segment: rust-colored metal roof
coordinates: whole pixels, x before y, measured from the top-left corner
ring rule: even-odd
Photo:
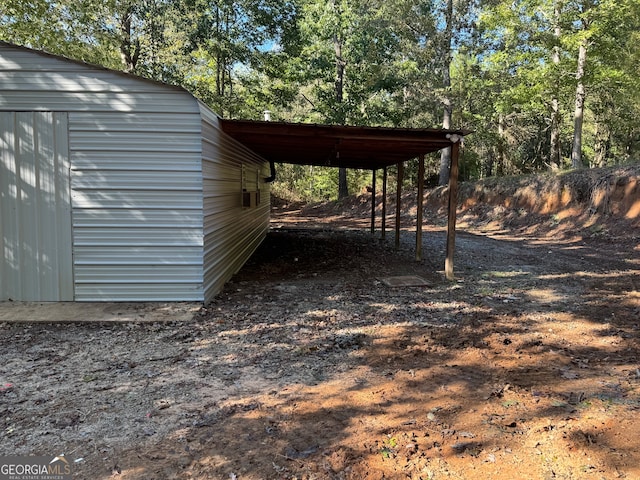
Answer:
[[[440,150],[451,145],[450,135],[454,134],[463,136],[472,132],[461,130],[426,129],[344,126],[221,119],[222,130],[269,161],[292,164],[341,167],[361,169],[376,169],[412,159],[420,155]]]

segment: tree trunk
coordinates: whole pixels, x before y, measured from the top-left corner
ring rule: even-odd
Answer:
[[[439,185],[447,185],[449,177],[449,170],[451,158],[451,151],[449,147],[441,150],[440,166],[439,173]],[[451,129],[452,106],[449,98],[445,98],[444,103],[444,114],[442,127],[445,129]]]
[[[120,22],[120,31],[121,35],[120,50],[121,58],[126,72],[130,73],[134,71],[138,63],[140,52],[140,44],[137,39],[132,42],[132,23],[134,11],[134,7],[131,5],[126,8]]]
[[[593,166],[601,168],[606,166],[609,155],[609,151],[611,142],[611,130],[606,122],[597,122],[595,126],[595,140],[594,153]]]
[[[585,38],[581,43],[579,48],[578,65],[576,76],[577,83],[575,100],[574,123],[574,132],[571,158],[572,162],[572,168],[579,168],[583,167],[582,156],[582,135],[584,116],[584,104],[586,95],[584,83],[584,75],[587,56],[587,41]]]
[[[336,34],[333,39],[334,43],[336,76],[334,81],[335,95],[335,99],[338,106],[337,119],[339,124],[345,124],[344,120],[341,105],[343,101],[344,91],[345,64],[342,55],[342,41]]]
[[[443,47],[443,89],[444,93],[442,101],[444,107],[443,122],[442,127],[450,130],[452,117],[451,82],[450,67],[451,69],[451,49],[453,24],[453,0],[447,0],[445,19],[446,24],[445,27]],[[441,150],[441,156],[439,174],[439,185],[447,185],[449,178],[449,172],[451,157],[451,148],[446,148]]]
[[[562,166],[561,147],[561,136],[560,131],[561,121],[558,95],[559,91],[558,73],[555,70],[553,79],[554,85],[553,96],[551,102],[551,114],[550,151],[549,166],[552,171]],[[561,35],[560,18],[561,8],[560,1],[554,1],[554,39],[555,43],[552,54],[552,61],[556,70],[560,63],[560,46],[559,44]]]
[[[222,68],[223,62],[221,49],[219,45],[220,44],[221,30],[221,16],[219,7],[215,7],[215,24],[216,34],[215,32],[217,46],[215,47],[216,65],[216,76],[215,81],[216,89],[216,93],[218,97],[222,97],[222,83],[223,85],[222,76]]]
[[[498,132],[499,140],[497,144],[497,158],[494,167],[494,175],[499,176],[504,175],[506,169],[507,161],[506,146],[507,142],[505,136],[505,121],[504,116],[501,112],[498,119]]]
[[[489,148],[484,156],[485,160],[483,163],[483,178],[490,177],[493,175],[495,160],[495,151],[493,148]]]
[[[343,39],[336,33],[333,38],[335,57],[335,66],[336,70],[335,85],[335,97],[337,109],[336,115],[336,119],[339,124],[344,125],[346,121],[342,107],[344,96],[344,86],[345,68],[346,64],[344,60],[342,51],[343,45]],[[347,177],[347,172],[345,168],[339,168],[338,198],[342,199],[349,196]],[[334,2],[334,9],[336,7]]]
[[[347,180],[347,172],[346,168],[339,168],[339,173],[338,197],[340,200],[349,196],[349,192]]]

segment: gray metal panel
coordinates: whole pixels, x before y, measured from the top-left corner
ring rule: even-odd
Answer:
[[[185,90],[123,73],[89,65],[36,51],[0,43],[0,84],[4,90],[0,98],[0,110],[11,111],[63,111],[108,112],[151,113],[198,114],[198,106],[192,96]]]
[[[0,178],[2,200],[0,226],[3,255],[0,265],[0,290],[2,299],[50,301],[73,301],[73,282],[71,236],[71,216],[69,194],[69,170],[68,119],[66,113],[0,112],[1,157]]]
[[[147,226],[145,222],[140,222],[139,226],[135,228],[126,226],[118,227],[111,226],[102,228],[91,227],[85,228],[74,226],[74,246],[94,246],[98,248],[109,246],[133,247],[138,246],[202,246],[202,237],[199,228],[155,228]],[[77,264],[83,259],[77,257]]]
[[[138,152],[129,152],[127,156],[115,155],[111,152],[107,151],[76,151],[74,154],[74,167],[80,170],[102,170],[106,171],[111,170],[144,170],[148,171],[159,170],[169,170],[175,167],[177,159],[173,156],[158,156],[157,153],[144,151]],[[181,162],[181,171],[193,171],[200,172],[199,163],[187,163]],[[184,155],[182,155],[180,160],[184,160]],[[194,154],[194,157],[201,157]]]
[[[84,284],[104,284],[119,285],[122,291],[122,284],[167,284],[166,278],[172,278],[171,284],[176,286],[180,284],[199,285],[201,278],[201,270],[198,265],[192,267],[183,264],[177,265],[169,265],[147,264],[134,266],[126,265],[126,279],[122,275],[122,266],[117,264],[100,265],[77,265],[75,269],[75,281],[81,290]]]
[[[143,221],[146,227],[163,228],[178,228],[183,229],[200,228],[202,221],[202,214],[199,210],[173,209],[169,211],[161,209],[155,210],[150,209],[146,210],[128,209],[76,209],[74,213],[74,224],[76,228],[99,227],[137,227]]]
[[[20,58],[25,62],[24,66],[28,66],[29,70],[20,69],[20,65],[12,66],[2,60],[4,55],[0,55],[0,82],[5,90],[24,90],[28,84],[32,90],[61,90],[71,92],[123,92],[130,93],[156,91],[161,92],[166,91],[166,86],[149,82],[141,82],[140,77],[130,76],[117,72],[112,72],[80,64],[74,64],[54,58],[49,58],[45,61],[34,63],[33,56],[37,52],[31,52],[27,55],[14,56],[15,59]],[[42,71],[50,71],[49,75],[42,75]]]
[[[202,192],[202,182],[200,172],[194,171],[147,171],[139,168],[135,170],[103,170],[98,173],[94,170],[74,170],[72,178],[73,189],[84,190],[98,189],[103,192],[110,190],[124,191],[129,190],[143,191],[150,190],[158,190],[191,191]],[[140,182],[140,174],[144,170],[145,182]]]
[[[57,92],[53,96],[51,91],[34,91],[16,91],[0,95],[0,110],[61,111],[91,111],[102,112],[119,111],[127,113],[184,113],[191,104],[187,102],[191,96],[186,92],[169,91],[165,93],[96,93]]]
[[[198,102],[186,90],[0,43],[0,81],[4,89],[0,99],[0,110],[51,111],[67,111],[69,120],[68,136],[71,168],[70,180],[73,223],[68,227],[73,239],[73,265],[75,276],[75,300],[87,301],[203,300],[203,208],[201,119]]]
[[[71,179],[73,210],[73,233],[76,300],[85,301],[140,301],[203,300],[202,274],[202,192],[199,115],[179,115],[173,124],[168,113],[150,114],[95,113],[91,114],[72,112],[70,116],[70,133],[72,166]],[[158,123],[158,132],[150,127]]]
[[[156,284],[139,282],[129,284],[126,289],[123,289],[121,284],[112,284],[104,283],[94,284],[88,283],[77,286],[81,293],[80,298],[84,301],[100,302],[109,299],[114,299],[111,301],[128,301],[133,302],[142,301],[156,301],[160,302],[177,301],[188,301],[199,302],[203,301],[202,287],[192,284]]]
[[[262,179],[269,175],[268,164],[263,159],[222,132],[219,126],[218,117],[201,103],[202,124],[204,224],[204,280],[205,302],[210,301],[221,290],[224,285],[247,261],[264,238],[268,229],[270,208],[269,187]],[[243,166],[246,177],[250,177],[246,183],[248,189],[260,189],[261,204],[254,208],[241,208]]]
[[[202,203],[202,192],[164,191],[160,190],[152,191],[113,191],[105,192],[97,190],[72,190],[72,202],[74,210],[85,208],[104,209],[161,209],[169,214],[175,209],[182,210],[187,209],[201,211],[201,207],[194,207],[196,202]],[[144,215],[140,220],[145,220]]]
[[[159,113],[134,113],[124,116],[115,116],[111,113],[90,112],[92,113],[74,113],[72,127],[75,132],[88,131],[92,132],[101,131],[130,131],[134,129],[138,132],[161,133],[191,133],[200,131],[200,116],[189,113],[171,113],[167,114]]]
[[[96,151],[103,152],[107,151],[114,152],[149,152],[172,153],[191,153],[200,154],[200,134],[192,134],[150,133],[143,131],[102,131],[98,132],[94,131],[77,131],[73,129],[70,132],[70,142],[75,150],[81,150],[85,152]]]
[[[180,246],[170,245],[168,246],[131,246],[125,249],[116,246],[104,247],[98,250],[90,246],[75,246],[74,251],[80,260],[75,261],[76,265],[112,265],[116,264],[125,265],[134,263],[137,265],[180,265],[201,266],[202,260],[202,246]]]

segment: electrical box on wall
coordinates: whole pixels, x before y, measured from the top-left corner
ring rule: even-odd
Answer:
[[[248,178],[247,169],[245,165],[242,165],[241,174],[242,200],[242,208],[256,208],[260,203],[260,193],[259,186],[260,182],[259,171],[256,170],[255,184],[253,180]]]

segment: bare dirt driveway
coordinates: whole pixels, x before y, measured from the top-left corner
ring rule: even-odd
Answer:
[[[215,302],[200,310],[191,321],[175,321],[165,316],[158,322],[17,323],[6,321],[0,325],[0,451],[4,454],[64,454],[72,461],[77,479],[515,479],[640,479],[640,253],[635,233],[614,239],[603,237],[582,238],[514,237],[470,228],[458,234],[455,283],[443,280],[444,233],[437,228],[425,232],[425,261],[415,262],[411,232],[405,232],[400,251],[394,251],[392,237],[384,243],[363,229],[328,227],[317,218],[302,218],[286,211],[277,216],[266,242]],[[390,289],[381,278],[419,274],[428,285]]]

